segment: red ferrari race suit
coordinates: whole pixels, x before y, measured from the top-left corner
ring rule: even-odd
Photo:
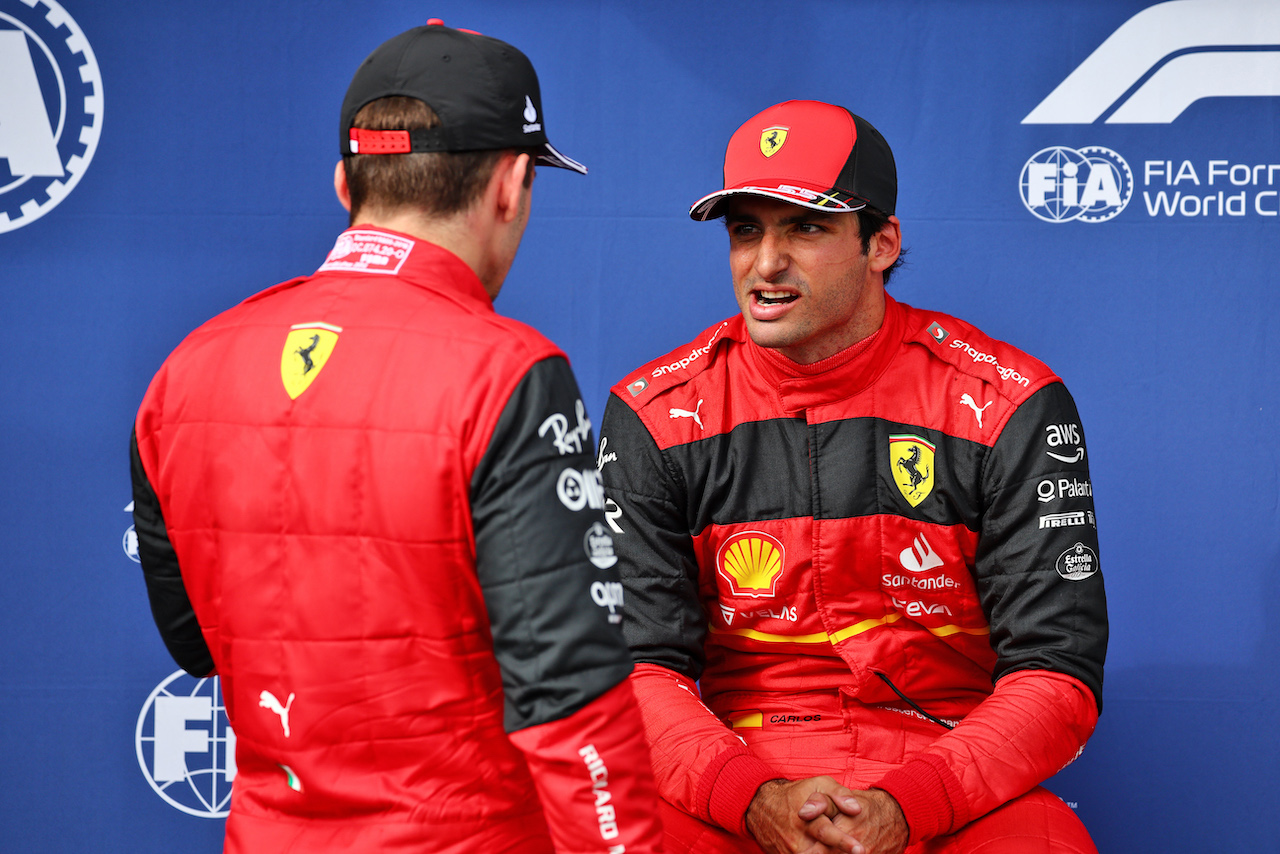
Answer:
[[[874,336],[822,362],[804,367],[751,342],[740,316],[726,321],[615,385],[607,405],[598,457],[628,605],[623,629],[638,665],[634,677],[665,812],[669,850],[757,850],[708,824],[745,838],[744,812],[762,781],[829,774],[852,788],[880,787],[894,796],[904,811],[913,845],[937,838],[931,850],[963,850],[1031,819],[1010,810],[1049,816],[1017,831],[1035,836],[1044,822],[1069,850],[1093,850],[1087,834],[1063,804],[1038,785],[1078,755],[1097,721],[1108,627],[1085,445],[1075,404],[1059,379],[1040,362],[952,317],[914,309],[888,298],[884,324]]]
[[[622,600],[588,420],[564,354],[532,328],[497,315],[478,278],[463,261],[440,247],[389,231],[359,226],[344,233],[317,273],[266,290],[201,326],[181,343],[152,381],[137,418],[131,449],[138,547],[156,622],[173,656],[188,673],[219,675],[238,749],[226,851],[640,852],[661,850],[653,780],[628,675],[632,668],[618,625]]]

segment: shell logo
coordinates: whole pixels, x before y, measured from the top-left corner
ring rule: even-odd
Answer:
[[[776,538],[766,533],[757,531],[747,531],[732,535],[721,547],[717,556],[717,572],[728,584],[732,596],[758,598],[772,598],[776,593],[777,582],[785,568],[785,550],[783,544]]]

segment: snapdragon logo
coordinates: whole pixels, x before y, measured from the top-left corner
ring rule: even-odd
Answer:
[[[1106,124],[1166,124],[1172,122],[1197,100],[1214,97],[1280,96],[1280,4],[1267,0],[1175,0],[1150,6],[1127,20],[1022,120],[1022,124],[1091,124],[1106,114]]]
[[[1112,219],[1125,209],[1132,197],[1134,185],[1132,172],[1124,158],[1112,150],[1098,146],[1089,146],[1078,150],[1062,146],[1054,146],[1037,151],[1025,164],[1020,175],[1019,186],[1023,203],[1032,214],[1043,221],[1058,223],[1078,220],[1083,222],[1096,223]]]
[[[138,719],[135,736],[137,756],[142,772],[155,792],[170,805],[190,815],[207,818],[224,818],[228,815],[232,785],[237,772],[235,757],[235,735],[228,722],[218,677],[197,679],[177,670],[154,689],[144,705]]]
[[[15,230],[45,215],[66,198],[79,182],[96,151],[102,127],[103,99],[100,70],[87,39],[71,16],[54,0],[0,0],[0,233]]]

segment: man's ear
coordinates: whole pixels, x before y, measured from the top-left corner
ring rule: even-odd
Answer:
[[[495,168],[491,183],[491,190],[496,190],[497,212],[500,221],[509,222],[520,216],[522,199],[525,191],[525,176],[534,168],[530,156],[525,153],[516,154],[506,153],[501,158]]]
[[[351,198],[345,170],[344,161],[340,159],[336,165],[334,175],[334,188],[338,199],[344,208],[349,212],[351,211]]]
[[[874,272],[882,272],[892,266],[897,260],[901,252],[901,241],[900,220],[895,216],[890,216],[885,226],[871,237],[868,253],[868,267]]]

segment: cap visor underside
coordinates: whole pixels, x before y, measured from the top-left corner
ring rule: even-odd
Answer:
[[[868,206],[867,200],[836,190],[829,190],[822,192],[806,191],[812,198],[768,187],[745,187],[718,191],[702,198],[691,206],[689,214],[692,219],[702,221],[718,218],[724,214],[724,204],[732,195],[749,195],[774,199],[819,211],[831,213],[855,212]]]

